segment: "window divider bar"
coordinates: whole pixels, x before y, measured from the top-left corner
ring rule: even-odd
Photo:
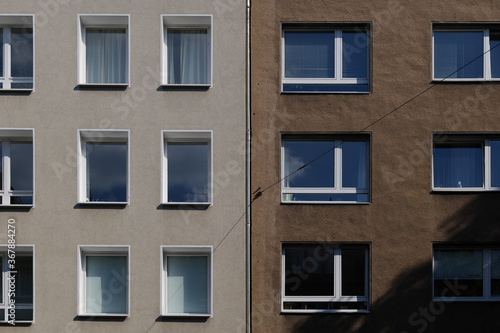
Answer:
[[[6,140],[2,142],[3,174],[3,184],[4,194],[2,202],[3,205],[9,205],[11,201],[10,193],[11,185],[11,159],[10,155],[11,149],[10,140]]]
[[[484,145],[484,183],[485,189],[490,189],[492,188],[491,183],[491,140],[487,139],[489,140],[485,140]]]
[[[5,27],[3,28],[4,58],[4,67],[3,65],[4,75],[5,81],[3,82],[4,86],[2,88],[3,90],[7,89],[11,89],[11,58],[12,60],[11,51],[11,27]]]
[[[483,77],[487,80],[491,80],[492,75],[491,74],[491,58],[490,56],[491,52],[489,52],[490,48],[490,46],[489,29],[485,29],[483,33],[483,57],[484,57],[483,61],[484,65],[483,72]]]

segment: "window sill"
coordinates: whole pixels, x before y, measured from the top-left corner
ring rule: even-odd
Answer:
[[[211,202],[163,202],[159,205],[164,206],[193,206],[208,207],[213,205],[213,203]]]
[[[281,314],[287,315],[290,314],[325,314],[344,313],[370,313],[370,311],[368,310],[351,310],[345,309],[347,310],[281,310]]]
[[[458,193],[477,192],[499,192],[500,190],[500,189],[494,189],[474,188],[435,188],[431,190],[431,193]]]
[[[20,209],[25,209],[29,210],[34,207],[34,204],[19,204],[1,205],[0,203],[0,210],[5,209],[13,208]]]
[[[281,201],[281,204],[286,205],[298,205],[298,204],[302,205],[306,204],[323,205],[334,205],[338,204],[347,205],[368,205],[371,203],[369,202],[362,202],[342,201]]]
[[[160,317],[165,318],[211,318],[214,316],[211,314],[161,314]]]
[[[187,88],[191,87],[196,88],[209,88],[213,85],[210,83],[208,84],[161,84],[161,86],[166,88],[170,87],[175,88]]]
[[[130,202],[102,202],[97,201],[93,202],[80,202],[76,203],[79,205],[92,206],[104,206],[108,205],[109,206],[126,206],[130,204]]]
[[[103,89],[108,88],[122,89],[125,89],[131,85],[128,83],[80,83],[76,86],[81,89],[101,88]]]
[[[452,78],[445,79],[441,78],[441,79],[437,78],[433,78],[431,81],[432,84],[445,83],[500,83],[500,79],[493,79],[475,78],[455,79],[450,79]]]
[[[113,319],[111,318],[124,319],[130,317],[130,314],[87,314],[83,313],[85,314],[78,314],[78,317],[85,318],[93,317],[104,318],[108,318]]]
[[[31,92],[35,90],[32,88],[24,88],[14,89],[16,88],[6,89],[0,88],[0,93],[4,92],[8,93],[17,92]]]
[[[434,298],[433,297],[432,302],[483,302],[487,303],[492,302],[500,302],[500,297],[494,298],[489,298],[469,297],[469,298],[451,297],[445,298],[447,297],[444,298]]]

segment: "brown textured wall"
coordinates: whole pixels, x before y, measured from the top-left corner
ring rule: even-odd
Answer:
[[[366,130],[372,134],[371,151],[371,204],[365,205],[280,205],[280,186],[276,185],[265,192],[252,206],[252,321],[254,332],[385,332],[492,332],[500,329],[496,315],[500,309],[500,303],[446,303],[443,311],[439,304],[431,303],[431,259],[432,241],[480,242],[500,240],[496,204],[500,198],[500,193],[431,194],[431,133],[440,131],[467,132],[500,131],[500,85],[490,84],[439,84],[424,94]],[[496,1],[404,1],[314,0],[308,1],[286,0],[252,0],[252,54],[252,190],[275,183],[280,177],[280,132],[332,132],[359,131],[424,90],[431,86],[431,52],[432,22],[500,21],[500,7]],[[298,22],[302,21],[372,22],[372,93],[366,94],[280,94],[280,40],[281,22]],[[302,315],[280,314],[281,246],[282,241],[359,241],[371,243],[371,309],[369,314],[330,314]],[[419,312],[433,307],[438,316],[430,315],[426,323],[411,321],[412,314],[419,313],[414,319],[424,318]]]

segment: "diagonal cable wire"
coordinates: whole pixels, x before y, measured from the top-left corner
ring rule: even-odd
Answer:
[[[436,82],[432,83],[430,86],[395,108],[381,117],[379,118],[360,130],[353,133],[360,133],[364,131],[373,126],[395,112],[399,110],[424,94],[446,80],[475,61],[481,58],[492,50],[499,46],[500,44],[496,45],[467,63],[450,74]],[[254,197],[251,202],[257,199],[266,191],[280,183],[294,174],[308,166],[332,151],[343,143],[340,143],[326,151],[300,167],[296,170],[288,174],[282,178],[263,189],[263,190],[254,192]]]
[[[229,235],[236,226],[245,216],[249,207],[268,190],[279,184],[283,181],[326,155],[342,144],[342,142],[314,158],[297,169],[261,190],[260,186],[253,192],[254,196],[246,208],[244,213],[242,215],[233,225],[214,249],[213,254],[216,250]],[[353,133],[361,133],[389,116],[415,100],[446,80],[475,61],[483,57],[494,49],[500,46],[500,43],[499,43],[465,64],[445,77],[434,83],[411,98],[398,106],[360,130]]]

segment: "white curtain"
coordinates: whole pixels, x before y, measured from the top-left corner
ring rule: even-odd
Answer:
[[[207,29],[167,29],[167,39],[168,79],[168,84],[207,84]]]
[[[108,313],[123,314],[127,312],[127,256],[86,256],[86,313]]]
[[[91,29],[87,28],[86,33],[86,75],[87,83],[127,83],[127,40],[126,29]]]
[[[201,314],[208,313],[208,258],[205,256],[167,256],[167,307],[169,313],[196,313]]]

